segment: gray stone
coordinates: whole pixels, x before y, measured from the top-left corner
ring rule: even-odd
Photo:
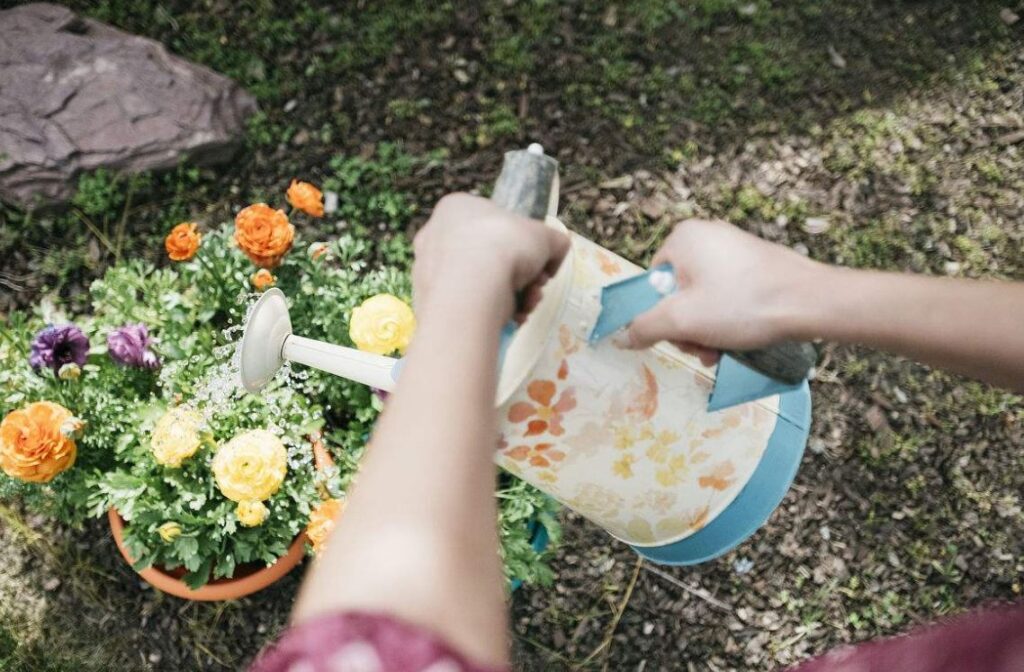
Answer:
[[[245,118],[257,109],[254,98],[230,79],[170,54],[158,42],[126,33],[53,4],[37,3],[0,11],[0,199],[23,206],[52,205],[65,201],[73,195],[79,173],[100,168],[129,172],[171,168],[184,159],[202,166],[231,160],[241,143]]]

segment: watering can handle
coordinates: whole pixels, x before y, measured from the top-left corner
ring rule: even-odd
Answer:
[[[742,351],[727,351],[730,356],[745,365],[778,381],[791,385],[796,384],[807,378],[817,361],[818,353],[813,344],[806,342],[786,341],[761,349]]]
[[[539,144],[533,143],[525,150],[510,151],[505,154],[501,171],[495,183],[491,199],[496,204],[505,209],[525,217],[542,220],[549,214],[553,215],[557,206],[558,164],[554,158],[546,155]]]

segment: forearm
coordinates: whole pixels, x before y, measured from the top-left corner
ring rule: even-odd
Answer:
[[[816,265],[805,280],[792,313],[790,336],[799,339],[819,338],[839,342],[858,343],[883,349],[1019,391],[1024,390],[1024,285],[1007,282],[983,282],[845,269]]]
[[[433,628],[468,655],[493,664],[505,660],[507,631],[501,563],[497,553],[494,448],[498,432],[494,406],[500,326],[510,308],[485,287],[471,294],[437,291],[430,304],[418,307],[422,319],[401,375],[401,383],[377,426],[347,508],[321,560],[317,563],[296,613],[296,621],[327,610],[364,609],[389,612]]]

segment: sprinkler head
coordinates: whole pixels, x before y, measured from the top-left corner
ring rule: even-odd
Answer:
[[[282,354],[285,341],[293,333],[285,295],[278,288],[270,288],[260,297],[250,312],[239,347],[239,372],[242,386],[250,393],[256,392],[270,382],[285,361]]]

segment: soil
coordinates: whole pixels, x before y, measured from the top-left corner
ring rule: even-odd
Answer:
[[[504,151],[537,139],[560,158],[563,170],[562,214],[568,226],[642,263],[676,222],[687,217],[721,217],[826,262],[955,276],[1024,279],[1024,22],[1012,23],[999,10],[1023,12],[1019,3],[896,2],[834,3],[718,2],[722,9],[681,10],[683,3],[646,1],[643,10],[612,3],[495,3],[453,8],[440,19],[413,14],[391,42],[377,35],[383,10],[358,3],[336,15],[335,30],[302,35],[301,48],[248,46],[265,68],[262,80],[233,55],[231,34],[222,53],[205,49],[201,30],[235,20],[243,31],[256,10],[215,2],[167,4],[178,33],[153,10],[121,11],[117,2],[85,5],[88,11],[137,32],[148,32],[180,52],[226,71],[259,93],[272,139],[253,143],[244,163],[201,178],[193,206],[195,215],[218,222],[246,198],[277,191],[293,176],[320,180],[332,155],[365,152],[376,142],[400,140],[413,154],[446,147],[445,164],[413,175],[404,186],[420,207],[413,230],[441,194],[456,189],[487,190]],[[687,569],[652,566],[594,526],[567,511],[552,587],[523,587],[511,599],[516,670],[765,670],[783,667],[842,644],[891,634],[987,603],[1017,600],[1024,570],[1022,408],[1017,397],[883,353],[827,344],[813,385],[814,419],[811,440],[795,484],[766,527],[722,559]],[[187,603],[152,591],[123,563],[102,521],[71,531],[10,505],[0,520],[0,614],[19,640],[23,669],[42,669],[47,650],[68,656],[67,669],[148,670],[238,670],[283,627],[302,575],[299,570],[268,590],[234,604]],[[0,274],[19,287],[2,306],[30,306],[47,292],[74,299],[110,258],[82,243],[13,257]],[[328,78],[312,66],[336,58],[338,34],[377,54]],[[149,249],[165,222],[147,214],[129,237],[138,250]],[[530,63],[495,48],[526,35]],[[8,223],[3,236],[40,246],[33,233]],[[84,256],[94,260],[55,273],[52,260]]]

